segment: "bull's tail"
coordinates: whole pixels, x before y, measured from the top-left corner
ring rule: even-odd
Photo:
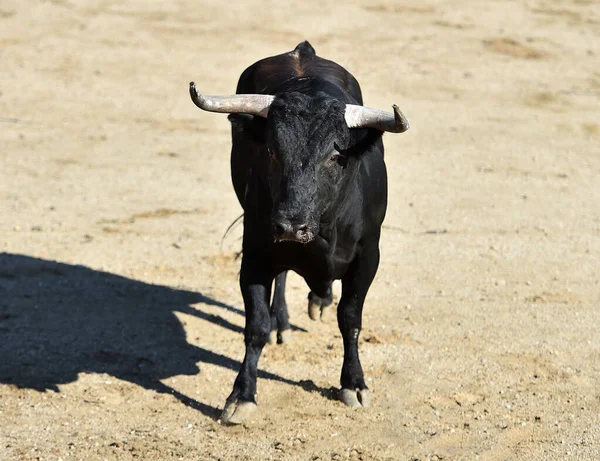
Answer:
[[[236,218],[228,227],[225,231],[222,237],[220,244],[220,249],[222,252],[222,247],[225,239],[231,230],[243,219],[244,215],[245,214],[242,214]]]

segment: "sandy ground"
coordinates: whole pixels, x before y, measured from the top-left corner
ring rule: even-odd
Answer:
[[[599,460],[600,452],[600,8],[595,0],[345,2],[323,0],[292,7],[269,1],[240,2],[65,0],[27,2],[2,0],[0,7],[0,460],[206,460]],[[237,282],[240,227],[220,243],[225,228],[241,213],[229,180],[229,126],[225,116],[199,112],[188,99],[187,84],[192,79],[207,93],[232,93],[242,69],[260,58],[290,50],[301,40],[309,39],[319,54],[345,65],[360,80],[367,105],[385,108],[397,102],[413,123],[409,133],[385,136],[391,200],[383,232],[381,266],[366,303],[361,356],[375,405],[366,411],[352,411],[335,400],[342,358],[341,340],[335,321],[312,323],[306,313],[306,287],[299,277],[291,275],[288,298],[294,328],[294,344],[267,347],[262,357],[258,399],[260,412],[242,427],[223,427],[216,422],[243,355],[243,306]]]

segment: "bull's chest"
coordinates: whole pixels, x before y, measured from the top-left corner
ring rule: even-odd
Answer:
[[[290,242],[273,243],[273,268],[276,273],[286,270],[292,270],[301,275],[312,289],[314,284],[327,286],[334,280],[342,278],[354,257],[356,249],[355,244],[350,247],[338,244],[332,245],[319,237],[306,245]]]

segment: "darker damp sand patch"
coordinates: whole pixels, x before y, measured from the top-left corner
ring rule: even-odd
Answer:
[[[167,208],[160,208],[160,209],[144,212],[136,213],[125,219],[101,219],[97,224],[131,224],[142,219],[148,219],[165,218],[176,215],[206,214],[206,211],[198,208],[187,210],[179,210]]]
[[[484,45],[487,49],[496,53],[502,54],[516,58],[537,60],[545,58],[549,56],[546,52],[537,49],[529,45],[523,44],[512,38],[496,38],[498,39],[484,40]]]

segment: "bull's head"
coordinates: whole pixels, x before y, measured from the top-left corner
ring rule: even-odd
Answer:
[[[271,214],[273,235],[276,240],[287,240],[307,243],[317,235],[322,215],[335,198],[334,192],[342,178],[347,161],[346,150],[350,145],[350,128],[367,128],[398,133],[406,131],[409,127],[409,122],[396,105],[392,113],[357,105],[346,104],[323,93],[313,97],[294,92],[276,96],[262,95],[205,96],[198,93],[193,81],[190,85],[190,94],[195,104],[203,110],[228,113],[244,113],[266,118],[267,126],[265,141],[266,151],[269,156],[269,177],[273,206]]]

